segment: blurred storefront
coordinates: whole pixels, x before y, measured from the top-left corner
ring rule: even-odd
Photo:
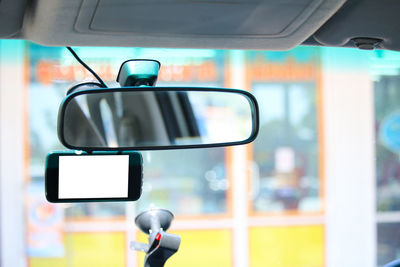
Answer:
[[[248,260],[252,266],[265,266],[266,261],[272,263],[278,258],[293,258],[281,266],[322,266],[324,262],[324,240],[322,200],[320,187],[322,179],[318,164],[322,159],[322,153],[319,158],[317,98],[320,78],[320,49],[305,48],[283,53],[271,52],[236,52],[205,50],[198,51],[194,50],[156,49],[80,48],[76,51],[110,84],[114,84],[120,62],[130,58],[145,58],[151,56],[163,62],[158,85],[230,87],[251,90],[259,100],[262,115],[260,135],[255,143],[245,148],[247,156],[244,161],[238,163],[234,158],[238,151],[233,148],[223,149],[186,150],[153,152],[144,152],[145,166],[145,176],[142,199],[133,205],[121,203],[96,203],[71,205],[65,208],[65,228],[71,238],[83,231],[88,239],[96,240],[99,230],[89,231],[90,225],[99,222],[108,224],[106,233],[113,232],[117,235],[126,229],[126,240],[136,238],[132,223],[129,230],[121,227],[129,215],[151,206],[157,206],[171,209],[178,217],[174,230],[185,237],[182,249],[178,255],[171,259],[171,263],[194,266],[215,265],[215,261],[229,267],[235,261]],[[29,48],[30,87],[31,171],[33,177],[39,176],[47,150],[61,149],[54,133],[56,118],[55,107],[70,86],[90,76],[75,62],[64,48],[46,48],[31,44]],[[238,228],[235,221],[240,220],[232,199],[235,183],[231,174],[239,169],[241,173],[237,179],[248,181],[248,190],[236,190],[234,195],[241,194],[248,202],[248,222],[244,227]],[[291,216],[292,226],[269,225],[268,217],[274,215]],[[135,253],[126,248],[112,255],[125,259],[131,265],[135,264]],[[314,217],[309,225],[296,224],[296,214]],[[216,255],[193,263],[191,253],[185,250],[195,251],[200,255]],[[249,238],[247,243],[231,247],[238,233]],[[237,259],[235,251],[246,250],[252,248],[247,258]],[[49,260],[31,255],[32,265],[41,265]],[[297,246],[287,247],[285,242],[278,246],[272,244],[288,238]],[[263,218],[264,224],[254,224],[251,218]],[[263,247],[268,253],[258,253],[256,247]],[[38,104],[45,96],[49,105]],[[77,250],[70,245],[65,247],[67,256],[69,250]],[[274,241],[263,239],[266,234]],[[204,241],[197,242],[200,233]],[[315,257],[301,257],[305,253]],[[86,248],[89,254],[94,248]],[[305,236],[309,237],[308,241],[302,240]],[[98,258],[92,258],[97,265]],[[185,242],[190,242],[190,246],[185,246]],[[295,248],[301,244],[302,250]],[[35,169],[39,170],[38,174],[33,173]],[[54,258],[49,254],[47,258]]]
[[[76,52],[111,86],[119,86],[115,81],[121,62],[131,58],[155,58],[163,64],[157,85],[174,86],[203,86],[237,88],[251,91],[258,100],[261,114],[259,135],[255,142],[246,146],[223,148],[143,152],[144,164],[143,196],[137,203],[97,203],[52,205],[44,200],[43,184],[44,162],[47,152],[64,149],[57,139],[56,128],[58,106],[68,88],[77,83],[92,78],[74,59],[65,48],[45,47],[22,41],[22,49],[26,56],[17,63],[25,71],[26,81],[22,91],[26,98],[25,125],[27,131],[24,145],[26,176],[23,187],[24,214],[25,260],[28,266],[141,266],[144,255],[130,250],[129,243],[133,240],[144,240],[144,235],[138,232],[134,225],[134,216],[141,210],[154,206],[170,209],[177,216],[171,230],[182,236],[182,248],[166,265],[171,266],[261,266],[300,267],[335,266],[333,257],[354,244],[360,244],[361,253],[353,257],[355,262],[364,257],[364,263],[374,259],[380,264],[400,256],[398,249],[398,210],[399,156],[400,147],[398,143],[399,74],[400,58],[389,60],[396,53],[386,52],[370,52],[362,55],[352,50],[303,47],[284,52],[135,48],[76,48]],[[375,173],[367,169],[364,188],[345,180],[363,169],[363,164],[370,160],[375,167],[373,150],[348,152],[354,161],[344,165],[337,142],[350,146],[354,136],[363,138],[364,130],[371,126],[375,114],[376,121],[376,203],[375,207]],[[354,230],[358,221],[371,214],[370,221],[357,226],[366,231],[377,228],[377,237],[372,232],[364,233],[365,239],[355,235],[346,248],[345,228]],[[357,85],[357,92],[363,92],[372,99],[375,93],[375,113],[369,98],[361,99],[344,89]],[[354,116],[335,118],[335,114],[351,105],[356,100]],[[353,62],[354,73],[345,68],[337,67],[342,57]],[[355,123],[345,132],[345,123],[351,123],[351,119],[365,118],[361,128]],[[360,202],[370,191],[372,200],[359,209]],[[360,218],[348,218],[352,210],[359,212]],[[372,128],[369,139],[368,147],[374,148]],[[344,166],[342,174],[334,172],[336,166]],[[362,194],[358,201],[353,201],[351,197],[357,198],[355,190]],[[341,207],[347,219],[339,219]],[[369,258],[364,256],[365,250],[374,254]],[[335,86],[343,89],[335,91]],[[344,179],[335,179],[339,175]]]
[[[145,172],[142,198],[136,204],[108,203],[75,204],[65,207],[64,232],[65,254],[60,258],[66,258],[78,252],[72,240],[78,234],[84,243],[92,244],[100,233],[118,236],[125,232],[125,239],[119,239],[124,244],[138,235],[129,216],[152,205],[171,209],[177,216],[177,221],[173,230],[185,237],[180,253],[172,259],[170,264],[198,266],[213,265],[232,266],[234,261],[249,261],[251,266],[265,266],[266,261],[272,263],[278,258],[290,256],[291,260],[281,266],[322,266],[324,262],[324,240],[322,200],[320,187],[322,179],[319,169],[319,158],[317,98],[320,78],[320,49],[305,48],[283,53],[271,52],[235,52],[208,50],[89,48],[78,48],[77,52],[110,84],[116,85],[115,80],[120,62],[130,58],[157,58],[162,64],[158,85],[175,86],[203,86],[241,88],[252,91],[259,100],[262,115],[260,135],[254,144],[243,148],[247,155],[244,161],[238,162],[234,155],[242,152],[231,148],[144,152]],[[56,119],[55,108],[71,85],[90,77],[68,53],[64,48],[47,48],[29,43],[29,59],[30,79],[29,85],[30,117],[31,176],[40,181],[46,152],[61,148],[54,132]],[[233,197],[234,179],[246,181],[248,189],[235,190],[235,199],[240,193],[249,205],[244,210],[249,220],[243,227],[237,228],[237,220],[241,220]],[[143,258],[126,248],[121,251],[113,249],[116,262],[125,262],[131,266]],[[271,226],[268,219],[271,215],[291,216],[292,226],[280,225]],[[29,261],[33,267],[55,261],[49,253],[47,256],[31,255]],[[296,214],[317,217],[318,225],[313,218],[310,225],[296,224]],[[80,254],[96,255],[95,250],[102,254],[100,248],[79,246]],[[201,261],[191,262],[194,251],[200,255],[210,255]],[[232,245],[240,235],[247,236],[248,242],[238,245]],[[289,238],[295,246],[287,247],[285,242],[278,246],[272,244]],[[251,249],[247,257],[239,259],[235,252]],[[105,259],[95,257],[84,260],[97,265]],[[107,225],[106,230],[92,230],[96,224]],[[265,220],[264,224],[253,224],[252,218]],[[259,253],[256,247],[263,247],[268,253]],[[263,235],[267,235],[273,240],[264,240]],[[305,253],[315,257],[301,257]],[[295,248],[301,243],[302,250]],[[308,242],[302,239],[308,235]],[[80,260],[73,260],[78,266]],[[239,169],[240,174],[233,177]]]

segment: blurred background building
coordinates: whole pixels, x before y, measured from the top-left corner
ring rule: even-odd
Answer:
[[[68,88],[75,84],[93,78],[64,48],[40,46],[29,42],[8,40],[0,42],[0,185],[1,249],[13,266],[141,266],[145,255],[129,250],[131,240],[144,240],[145,236],[134,227],[134,214],[153,205],[169,209],[177,215],[171,230],[182,236],[181,250],[167,262],[167,266],[268,266],[293,267],[346,266],[379,266],[400,256],[400,53],[385,51],[360,51],[341,48],[300,47],[289,51],[262,51],[80,47],[75,51],[110,85],[119,86],[115,81],[121,62],[133,58],[150,58],[159,60],[162,65],[158,85],[173,86],[203,86],[236,88],[250,91],[257,97],[261,112],[259,137],[252,144],[238,147],[144,152],[144,181],[142,198],[134,203],[49,204],[44,197],[44,165],[47,152],[64,149],[57,139],[56,127],[58,107]]]

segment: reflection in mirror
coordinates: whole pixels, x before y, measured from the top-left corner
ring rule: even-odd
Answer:
[[[103,91],[86,93],[82,92],[69,96],[69,100],[64,102],[59,120],[59,136],[64,145],[71,148],[89,148],[93,149],[110,148],[128,148],[153,147],[186,146],[243,142],[255,137],[257,121],[255,100],[247,94],[228,91],[194,91],[158,89],[142,90],[144,89],[128,90]]]

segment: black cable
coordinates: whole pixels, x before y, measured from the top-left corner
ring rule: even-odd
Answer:
[[[66,48],[67,48],[77,61],[87,69],[99,82],[103,88],[108,88],[108,87],[100,77],[85,63],[83,62],[71,47],[67,46]]]

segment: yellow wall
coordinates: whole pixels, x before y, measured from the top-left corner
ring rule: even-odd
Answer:
[[[324,228],[321,224],[314,226],[290,226],[268,227],[258,227],[250,228],[249,232],[250,244],[250,266],[253,267],[279,267],[317,267],[324,266]]]
[[[181,235],[181,245],[177,253],[168,260],[165,266],[176,267],[188,267],[186,266],[195,267],[204,267],[209,266],[228,267],[233,266],[232,259],[233,258],[232,251],[232,231],[228,230],[194,230],[190,231],[187,230],[183,231],[171,231],[171,233]],[[144,253],[138,253],[138,266],[143,266]],[[147,242],[145,234],[140,233],[138,239],[142,242]]]
[[[29,258],[29,267],[68,267],[72,266],[77,267],[85,267],[90,266],[103,267],[126,266],[125,239],[125,232],[109,233],[93,233],[81,233],[65,234],[64,245],[65,243],[65,256],[62,258]]]
[[[268,227],[254,227],[249,229],[250,252],[250,267],[319,267],[324,266],[324,228],[321,224],[313,226],[290,226]],[[82,233],[66,234],[64,241],[66,250],[64,258],[29,258],[29,267],[65,267],[70,266],[79,267],[94,266],[98,267],[115,266],[126,266],[125,243],[125,234],[121,232],[113,233]],[[232,241],[232,230],[196,230],[174,231],[170,233],[181,235],[182,241],[181,246],[177,254],[173,255],[165,266],[185,266],[200,267],[209,266],[228,267],[233,266]],[[143,266],[144,253],[138,252],[138,266]],[[141,233],[137,235],[139,241],[146,242],[146,236]]]

